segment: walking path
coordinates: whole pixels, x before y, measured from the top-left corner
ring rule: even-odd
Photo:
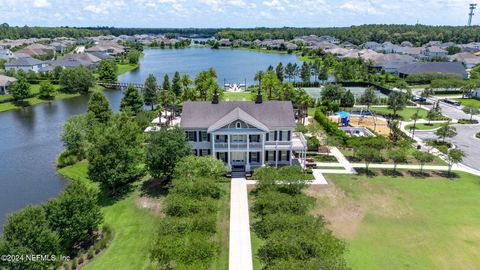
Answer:
[[[229,270],[252,270],[253,268],[250,233],[249,210],[247,188],[247,182],[245,178],[232,178],[231,183],[230,219],[229,248]]]

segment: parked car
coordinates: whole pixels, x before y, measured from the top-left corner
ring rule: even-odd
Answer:
[[[446,99],[442,99],[442,101],[448,104],[456,106],[460,106],[461,104],[460,102],[452,100]]]
[[[413,101],[418,102],[425,102],[428,100],[424,97],[418,96],[414,96],[413,99]]]

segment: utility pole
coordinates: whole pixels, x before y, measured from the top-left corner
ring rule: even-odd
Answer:
[[[469,4],[469,8],[470,12],[468,15],[469,15],[468,24],[468,26],[471,26],[473,15],[475,14],[474,11],[476,8],[477,4]]]

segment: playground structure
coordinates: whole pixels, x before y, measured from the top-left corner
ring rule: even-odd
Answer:
[[[390,129],[387,121],[385,118],[376,116],[374,112],[368,108],[361,107],[360,111],[353,111],[349,113],[341,111],[329,117],[331,121],[338,123],[342,127],[342,131],[343,130],[351,135],[358,134],[356,135],[365,134],[362,136],[370,136],[370,133],[360,129],[362,128],[373,131],[379,134],[387,136],[390,134]],[[359,130],[348,128],[360,128]]]

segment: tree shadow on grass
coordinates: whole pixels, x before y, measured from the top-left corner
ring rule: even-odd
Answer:
[[[30,106],[30,103],[28,101],[22,100],[18,100],[16,101],[12,101],[12,103],[16,106],[25,108],[26,107]]]
[[[134,184],[127,184],[127,185],[120,187],[119,186],[113,194],[111,189],[104,185],[100,185],[100,191],[98,195],[98,201],[99,205],[103,207],[112,205],[128,196],[134,189]]]
[[[154,198],[165,197],[168,193],[168,186],[167,182],[160,179],[150,178],[150,179],[143,182],[142,183],[140,187],[140,192],[141,196],[145,196]]]
[[[408,173],[412,176],[418,178],[426,178],[431,176],[430,173],[423,171],[424,172],[416,171],[409,170]]]
[[[454,180],[460,178],[460,176],[455,172],[450,172],[450,174],[446,171],[442,171],[438,172],[432,172],[433,175],[438,176],[444,178],[446,178],[450,180]]]
[[[385,169],[381,170],[382,175],[386,176],[397,177],[402,177],[404,176],[402,172],[397,170],[389,169]]]
[[[373,177],[377,176],[377,174],[374,170],[373,172],[370,168],[368,171],[364,168],[357,168],[356,170],[359,175],[364,175],[368,177]]]

